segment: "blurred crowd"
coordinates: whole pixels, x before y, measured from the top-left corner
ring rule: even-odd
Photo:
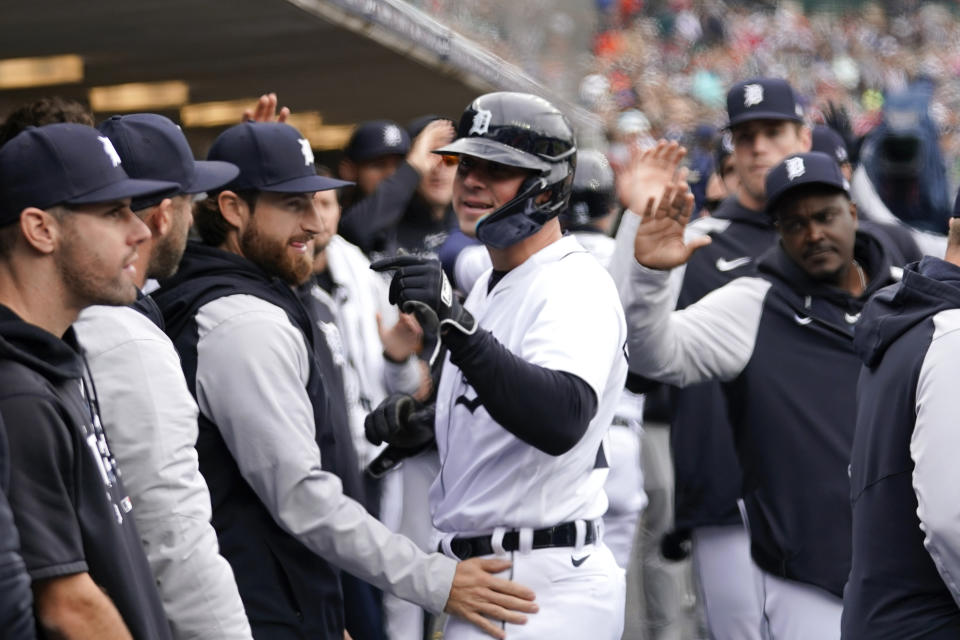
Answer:
[[[598,0],[599,24],[593,47],[593,66],[580,83],[579,99],[602,117],[613,134],[626,137],[640,128],[651,139],[662,137],[678,139],[700,124],[720,125],[724,120],[724,90],[739,78],[765,76],[786,77],[797,90],[814,122],[824,120],[823,110],[830,102],[848,111],[853,135],[864,136],[882,121],[886,96],[909,91],[930,91],[929,112],[938,130],[940,146],[952,187],[960,181],[960,83],[956,77],[960,66],[960,24],[953,6],[940,3],[855,3],[842,11],[833,3],[807,12],[798,2],[775,3],[672,0],[645,3],[640,0]],[[637,125],[637,114],[623,120],[622,115],[637,110],[644,116]],[[929,83],[916,90],[918,82]]]

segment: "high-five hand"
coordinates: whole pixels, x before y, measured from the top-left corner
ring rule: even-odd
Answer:
[[[638,263],[651,269],[669,270],[687,262],[695,251],[711,242],[710,236],[699,236],[685,243],[684,232],[693,210],[694,199],[684,178],[680,178],[670,183],[666,188],[658,205],[653,197],[648,198],[642,213],[642,217],[634,241],[634,256]]]
[[[246,122],[250,121],[255,122],[278,122],[282,123],[286,121],[290,114],[290,108],[284,107],[277,112],[278,101],[276,93],[268,93],[260,96],[256,105],[252,108],[245,109],[242,115],[241,121]]]
[[[623,206],[640,215],[650,198],[654,198],[656,207],[666,187],[676,178],[681,163],[687,152],[685,148],[674,142],[660,140],[656,145],[645,150],[633,149],[630,161],[617,175],[618,195]]]

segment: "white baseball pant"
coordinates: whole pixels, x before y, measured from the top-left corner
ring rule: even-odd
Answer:
[[[502,624],[509,640],[579,639],[602,640],[620,640],[623,629],[625,597],[624,571],[618,566],[610,550],[601,542],[579,547],[563,547],[511,552],[498,556],[512,560],[513,567],[498,575],[530,588],[535,592],[539,612],[527,616],[528,620],[524,625]],[[444,628],[443,640],[489,640],[489,636],[469,622],[452,616]]]

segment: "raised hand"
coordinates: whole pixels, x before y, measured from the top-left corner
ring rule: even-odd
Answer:
[[[681,172],[679,178],[667,185],[658,204],[652,196],[646,202],[634,241],[634,256],[638,263],[651,269],[669,270],[687,262],[695,251],[711,242],[710,236],[700,236],[685,243],[684,232],[693,210],[694,198]]]
[[[623,206],[636,213],[642,212],[649,199],[653,198],[656,206],[659,202],[666,186],[677,177],[680,165],[687,152],[685,148],[674,141],[670,142],[661,139],[655,146],[644,150],[632,149],[630,162],[617,173],[617,184],[618,196]]]
[[[290,108],[284,107],[277,112],[278,99],[276,93],[262,94],[253,108],[246,108],[242,115],[241,121],[246,122],[250,121],[255,122],[285,122],[290,114]]]
[[[440,119],[430,122],[412,142],[411,148],[405,160],[423,176],[442,161],[442,157],[431,152],[452,142],[455,136],[455,129],[449,120]]]

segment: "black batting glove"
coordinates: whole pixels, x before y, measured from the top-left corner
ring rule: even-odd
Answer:
[[[374,445],[379,445],[384,442],[403,450],[421,450],[434,440],[435,405],[425,406],[407,394],[391,394],[366,417],[364,426],[367,439]]]
[[[473,316],[463,308],[456,296],[438,260],[414,255],[401,255],[390,258],[381,259],[371,264],[371,269],[379,272],[395,270],[389,289],[389,303],[398,305],[403,312],[415,314],[424,329],[443,337],[446,330],[453,329],[465,335],[472,335],[476,329],[476,322]]]

